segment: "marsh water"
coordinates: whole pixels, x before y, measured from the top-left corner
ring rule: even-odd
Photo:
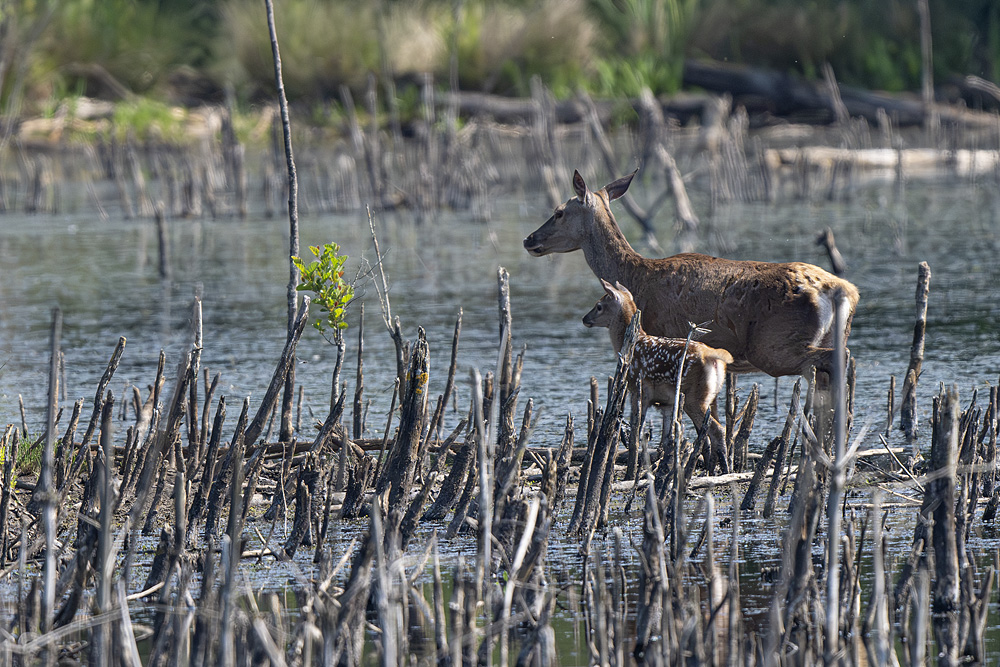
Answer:
[[[0,422],[19,423],[18,394],[24,399],[29,433],[40,433],[44,420],[49,331],[52,307],[62,308],[66,378],[64,405],[82,396],[88,403],[119,336],[127,337],[126,351],[111,388],[118,394],[127,384],[145,388],[154,378],[158,351],[166,351],[168,368],[174,368],[190,341],[190,307],[196,294],[203,296],[204,346],[201,365],[222,376],[220,391],[235,400],[260,398],[283,346],[286,311],[288,224],[285,218],[234,220],[168,220],[171,279],[158,277],[156,232],[152,221],[102,217],[84,201],[56,216],[27,216],[9,212],[0,219]],[[917,264],[927,260],[932,270],[921,407],[941,382],[958,385],[963,396],[996,380],[1000,369],[1000,308],[995,287],[1000,279],[1000,199],[996,183],[942,179],[909,183],[899,203],[889,185],[859,191],[848,201],[791,201],[774,204],[725,204],[702,216],[695,250],[729,258],[828,263],[815,238],[820,229],[830,226],[850,267],[846,275],[862,292],[849,345],[858,365],[857,402],[861,421],[869,414],[882,421],[889,376],[904,374],[912,335]],[[399,316],[405,338],[424,327],[431,345],[431,390],[443,388],[456,316],[463,311],[459,358],[460,379],[474,366],[485,372],[494,367],[498,334],[496,271],[500,265],[509,270],[516,348],[526,347],[521,400],[532,399],[541,414],[532,445],[557,445],[566,414],[585,415],[589,378],[612,374],[615,362],[605,331],[586,329],[579,320],[602,292],[579,252],[532,259],[520,242],[551,213],[540,197],[499,199],[489,221],[471,220],[459,213],[441,212],[416,224],[407,213],[375,213],[374,220],[383,252],[393,316]],[[371,435],[379,435],[392,391],[393,362],[374,286],[362,275],[355,304],[349,310],[348,355],[344,378],[353,380],[360,302],[365,304],[365,385]],[[350,257],[349,272],[375,257],[366,213],[314,216],[301,214],[301,249],[335,240]],[[328,407],[335,348],[311,329],[300,343],[297,379],[305,388],[305,407],[320,420]],[[644,251],[638,226],[619,210],[619,222],[639,250]],[[672,250],[671,221],[664,213],[655,223],[665,249]],[[775,383],[764,375],[742,377],[741,388],[758,381],[770,397]],[[777,389],[782,403],[793,380],[784,378]],[[463,410],[468,398],[460,392],[457,404]],[[708,208],[694,192],[695,207]]]
[[[63,213],[36,217],[9,211],[0,218],[0,423],[21,423],[17,397],[23,397],[29,434],[37,437],[44,428],[49,335],[53,306],[63,312],[62,348],[65,354],[65,406],[82,397],[88,415],[97,385],[120,335],[128,341],[111,389],[118,396],[153,383],[159,351],[166,351],[167,369],[175,369],[190,341],[190,307],[196,294],[203,299],[204,345],[201,367],[222,375],[219,390],[232,405],[250,395],[253,410],[266,388],[286,338],[288,219],[251,214],[246,220],[168,220],[171,278],[159,278],[156,229],[152,220],[123,220],[113,207],[98,208],[89,193],[64,190]],[[865,447],[880,446],[873,432],[884,429],[886,392],[891,374],[901,382],[909,358],[918,262],[927,261],[932,269],[925,358],[918,395],[921,438],[928,447],[931,398],[941,383],[957,385],[964,404],[1000,376],[1000,191],[996,178],[956,179],[942,172],[938,177],[905,183],[900,193],[889,183],[860,186],[846,198],[709,205],[708,195],[696,188],[690,194],[701,218],[694,250],[732,258],[829,264],[815,237],[830,226],[861,295],[849,345],[858,367],[855,424],[872,423]],[[580,253],[532,259],[520,241],[551,214],[540,193],[498,197],[486,221],[459,212],[441,212],[415,221],[410,213],[380,212],[374,215],[390,290],[390,305],[408,339],[424,328],[431,346],[431,396],[443,389],[456,317],[462,310],[457,408],[448,412],[448,430],[467,409],[469,369],[491,370],[495,364],[498,337],[496,268],[509,270],[515,347],[525,349],[521,402],[532,399],[538,418],[530,446],[557,447],[568,412],[585,419],[591,376],[602,380],[614,370],[614,357],[605,331],[586,329],[579,320],[602,292]],[[348,356],[343,377],[352,393],[361,302],[365,304],[365,395],[369,402],[366,436],[380,436],[393,388],[394,358],[373,285],[362,275],[349,317]],[[328,413],[335,348],[310,328],[300,343],[296,379],[304,388],[303,437],[313,437],[313,423]],[[349,256],[351,271],[375,259],[367,214],[317,215],[301,210],[301,249],[335,240]],[[743,375],[739,387],[744,397],[754,381],[762,384],[761,408],[750,447],[758,452],[782,425],[793,379]],[[750,573],[779,558],[775,521],[747,520],[743,565]],[[672,216],[664,212],[654,223],[665,250],[673,253]],[[549,562],[572,559],[576,547],[554,536]],[[638,250],[645,252],[638,227],[616,206],[619,222]],[[1000,536],[979,535],[975,547],[988,554],[1000,546]],[[901,551],[913,535],[908,528],[890,537]],[[640,202],[651,196],[638,181],[632,188]],[[753,589],[743,588],[744,604],[754,604]],[[769,604],[761,590],[759,608]],[[905,510],[908,524],[916,510]]]

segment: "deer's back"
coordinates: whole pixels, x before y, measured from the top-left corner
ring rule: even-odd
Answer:
[[[769,318],[778,317],[801,321],[802,336],[811,338],[816,335],[810,331],[832,303],[833,294],[838,287],[844,290],[853,311],[858,299],[857,289],[850,283],[815,266],[801,262],[779,263],[731,260],[691,253],[660,259],[645,259],[635,269],[628,285],[643,316],[643,327],[651,334],[668,337],[686,335],[690,323],[709,322],[710,333],[702,339],[709,346],[728,349],[738,358],[744,356],[750,334],[758,324],[767,326]]]

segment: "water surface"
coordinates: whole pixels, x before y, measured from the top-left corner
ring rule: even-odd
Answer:
[[[159,350],[166,351],[169,385],[190,339],[189,315],[195,294],[203,298],[204,342],[202,365],[222,377],[219,390],[233,407],[249,395],[255,410],[285,343],[288,221],[252,215],[248,220],[170,220],[171,280],[158,277],[156,231],[151,221],[103,217],[83,203],[58,216],[4,215],[0,229],[0,423],[20,424],[18,395],[24,398],[29,433],[36,438],[44,428],[49,336],[52,308],[63,311],[62,345],[66,358],[64,407],[82,396],[89,416],[96,387],[119,336],[128,344],[111,388],[118,399],[153,382]],[[925,359],[919,392],[922,444],[928,448],[930,398],[941,383],[958,385],[963,403],[1000,377],[1000,307],[997,300],[1000,199],[995,181],[957,181],[944,176],[932,181],[908,183],[901,201],[895,201],[891,186],[859,189],[847,200],[720,205],[710,215],[705,193],[691,193],[701,218],[696,250],[737,259],[827,263],[814,239],[821,229],[831,226],[861,296],[849,344],[858,366],[856,425],[870,420],[873,432],[884,428],[885,397],[890,374],[901,381],[909,360],[918,262],[927,260],[932,270]],[[520,242],[551,213],[540,197],[499,199],[489,221],[475,220],[461,212],[442,212],[417,224],[407,213],[379,213],[375,217],[389,283],[392,312],[410,340],[423,326],[431,346],[431,397],[443,390],[456,316],[463,312],[455,406],[444,426],[449,431],[468,408],[470,369],[492,370],[499,336],[496,272],[500,265],[509,270],[515,346],[525,352],[520,405],[532,398],[538,420],[532,446],[557,446],[568,413],[584,420],[591,376],[604,380],[616,363],[605,331],[586,329],[579,320],[602,292],[580,253],[532,259]],[[365,303],[365,391],[370,403],[366,436],[380,435],[391,394],[395,362],[372,282],[361,276],[358,302],[349,310],[348,359],[343,375],[353,396],[360,303]],[[785,517],[744,520],[740,542],[744,611],[751,617],[768,609],[771,588],[761,580],[760,570],[777,563],[776,540]],[[313,437],[313,422],[324,418],[328,409],[335,348],[309,328],[300,343],[296,378],[305,388],[303,437]],[[301,248],[336,240],[350,257],[351,272],[375,260],[366,214],[302,215]],[[780,429],[793,380],[744,375],[739,386],[744,397],[752,382],[762,382],[762,402],[750,448],[758,451]],[[575,540],[552,539],[548,558],[555,577],[574,582],[580,575]],[[305,552],[299,564],[268,569],[259,587],[282,586],[311,565]],[[903,554],[910,540],[914,510],[892,509],[899,517],[891,554]],[[561,652],[581,651],[573,612],[560,612],[558,635],[573,638]],[[330,540],[341,550],[364,524],[337,524]],[[970,544],[982,554],[996,549],[1000,541],[988,528]],[[655,223],[665,248],[677,249],[666,212]],[[612,519],[638,540],[638,520],[614,510]],[[444,546],[446,553],[472,555],[474,541],[460,539]],[[615,210],[629,239],[639,239],[639,230],[616,205]],[[719,528],[717,552],[728,561],[728,530]],[[720,520],[729,514],[729,500],[723,496],[717,505]],[[638,565],[628,548],[629,572]],[[870,433],[865,446],[880,446]],[[640,202],[649,195],[637,184]]]

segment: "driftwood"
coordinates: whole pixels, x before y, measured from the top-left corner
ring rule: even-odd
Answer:
[[[997,150],[974,149],[912,148],[904,149],[882,148],[842,148],[826,146],[806,146],[793,148],[768,149],[764,151],[764,162],[769,170],[793,169],[799,171],[806,167],[832,171],[847,165],[854,169],[877,173],[883,172],[894,176],[900,173],[908,175],[946,173],[964,176],[993,173],[1000,161]]]
[[[729,93],[733,95],[735,105],[743,105],[751,114],[792,115],[822,123],[834,121],[836,103],[823,81],[811,82],[784,72],[712,62],[688,60],[684,64],[683,82],[685,86],[691,86],[718,93]],[[840,86],[839,91],[842,104],[850,116],[863,117],[874,125],[878,124],[879,109],[890,116],[898,126],[923,126],[926,114],[923,102],[917,99]],[[942,124],[959,124],[987,128],[996,124],[993,114],[971,111],[958,106],[937,105],[935,109]]]

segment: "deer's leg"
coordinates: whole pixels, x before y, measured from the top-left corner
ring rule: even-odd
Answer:
[[[638,391],[634,390],[629,393],[631,393],[631,412],[630,419],[631,431],[628,444],[626,475],[625,479],[629,480],[637,478],[639,468],[638,459],[638,445],[641,435],[646,411],[642,409],[642,403],[639,399]]]
[[[708,429],[708,449],[703,455],[708,473],[712,475],[717,463],[722,474],[727,474],[729,470],[726,446],[725,431],[721,424],[712,413],[712,408],[715,401],[715,396],[703,395],[701,399],[685,400],[685,411],[691,419],[699,433],[703,427],[707,418],[709,420]],[[690,392],[693,397],[695,392]]]
[[[726,444],[725,431],[720,422],[713,416],[709,413],[708,418],[710,420],[709,433],[709,437],[713,448],[715,461],[718,463],[721,474],[729,474],[729,469],[728,454]]]
[[[793,301],[748,327],[746,334],[746,361],[772,376],[797,375],[807,375],[812,367],[816,367],[818,374],[829,374],[833,367],[833,350],[837,333],[835,312],[836,304],[831,293],[806,290]],[[848,308],[847,318],[843,325],[845,340],[849,335],[854,306]]]

